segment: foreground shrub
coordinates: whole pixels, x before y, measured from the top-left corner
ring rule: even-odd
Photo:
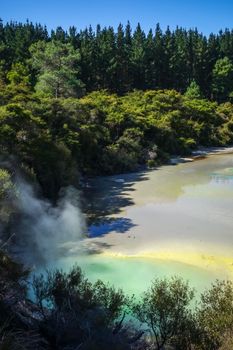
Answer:
[[[197,321],[200,329],[201,339],[201,349],[206,350],[224,349],[230,346],[232,342],[233,318],[233,283],[230,281],[216,281],[212,286],[210,290],[208,290],[201,295],[201,300],[197,314]]]
[[[194,296],[194,291],[189,286],[188,284],[181,279],[175,277],[170,280],[166,279],[161,280],[157,279],[153,281],[151,287],[143,295],[139,304],[134,305],[134,311],[139,320],[148,326],[154,339],[154,347],[157,349],[163,349],[166,345],[171,344],[175,345],[184,342],[184,337],[187,343],[190,340],[188,335],[190,323],[192,319],[190,308],[190,303]]]

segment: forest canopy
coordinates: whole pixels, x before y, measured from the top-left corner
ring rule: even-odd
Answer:
[[[126,26],[120,24],[116,32],[111,26],[102,28],[98,25],[95,31],[90,27],[80,31],[73,27],[66,31],[59,27],[49,34],[46,27],[28,22],[24,23],[11,22],[4,24],[0,21],[0,152],[3,160],[14,155],[14,159],[26,172],[35,177],[47,197],[56,198],[61,188],[69,184],[77,185],[78,174],[87,175],[111,174],[136,170],[145,165],[153,167],[167,160],[170,154],[187,154],[199,146],[215,146],[232,144],[233,138],[233,108],[231,101],[233,94],[233,32],[227,29],[207,37],[195,30],[179,29],[162,31],[158,23],[155,29],[145,33],[139,23],[134,32],[128,22]]]
[[[123,94],[134,89],[144,90],[151,89],[174,89],[183,93],[193,81],[197,83],[203,96],[207,98],[214,98],[221,102],[228,100],[232,92],[233,56],[233,30],[226,29],[216,34],[211,33],[208,37],[194,29],[189,30],[179,27],[172,31],[168,26],[164,32],[158,24],[147,33],[143,31],[139,23],[134,31],[128,22],[126,26],[119,24],[116,32],[112,26],[101,28],[99,24],[95,30],[91,27],[79,31],[73,26],[66,31],[60,27],[48,33],[47,28],[39,24],[11,22],[4,24],[0,21],[0,76],[3,82],[12,81],[12,71],[17,71],[15,64],[21,63],[21,72],[23,76],[27,75],[33,88],[37,85],[39,90],[45,87],[45,92],[56,94],[54,85],[59,84],[59,94],[63,96],[72,96],[87,92],[104,89],[114,93]]]

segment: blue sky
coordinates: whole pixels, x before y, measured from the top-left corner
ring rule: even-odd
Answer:
[[[47,25],[48,29],[54,28],[61,25],[66,30],[70,25],[74,25],[79,29],[83,29],[91,23],[94,29],[96,24],[117,26],[119,22],[126,24],[128,19],[131,23],[134,28],[139,21],[146,32],[150,27],[154,28],[156,23],[160,23],[162,28],[166,28],[169,24],[172,29],[177,25],[188,28],[192,28],[196,27],[205,34],[212,32],[217,32],[222,28],[233,28],[233,0],[172,0],[111,0],[44,0],[0,0],[0,17],[5,22],[11,20],[24,22],[28,19],[34,22],[39,22]]]

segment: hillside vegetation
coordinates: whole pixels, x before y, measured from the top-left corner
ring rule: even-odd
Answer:
[[[163,33],[158,24],[155,30],[145,34],[139,24],[133,33],[128,22],[125,28],[120,24],[116,33],[111,27],[102,29],[98,25],[95,32],[91,28],[78,32],[73,26],[67,33],[59,27],[49,35],[45,27],[27,22],[26,24],[16,23],[0,24],[0,153],[3,161],[14,155],[14,161],[38,181],[45,195],[55,200],[61,187],[72,184],[77,185],[79,175],[93,175],[118,173],[136,170],[145,165],[152,167],[167,160],[170,154],[187,154],[193,149],[199,146],[214,146],[231,144],[233,139],[233,108],[231,102],[233,65],[231,60],[233,56],[233,33],[228,30],[207,38],[196,31],[179,28],[172,32],[168,29]]]
[[[229,102],[219,105],[215,102],[182,95],[174,90],[142,91],[131,92],[122,97],[102,91],[91,93],[79,99],[75,98],[57,98],[40,97],[33,93],[23,90],[7,100],[4,105],[0,106],[0,132],[2,161],[14,155],[14,161],[21,165],[25,170],[37,179],[47,197],[56,198],[60,188],[71,184],[78,185],[78,175],[95,175],[119,173],[136,170],[141,166],[146,165],[152,167],[167,160],[170,154],[187,154],[200,145],[205,146],[227,145],[233,143],[233,107]],[[19,84],[16,89],[21,89]]]

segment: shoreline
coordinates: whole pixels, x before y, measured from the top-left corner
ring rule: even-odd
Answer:
[[[152,167],[149,167],[145,165],[141,166],[137,169],[130,171],[118,173],[111,174],[89,175],[83,175],[83,176],[80,182],[81,188],[83,190],[87,189],[92,188],[91,182],[96,179],[107,178],[111,179],[112,178],[121,178],[118,180],[114,180],[117,182],[123,182],[121,179],[122,176],[134,174],[140,174],[144,172],[149,172],[159,168],[166,165],[176,165],[182,163],[186,163],[207,158],[208,156],[232,153],[233,155],[233,145],[229,146],[221,146],[217,147],[217,146],[206,147],[202,146],[194,150],[190,154],[186,156],[176,155],[171,155],[167,162],[163,162]]]
[[[192,152],[189,157],[177,156],[171,156],[169,163],[170,165],[174,165],[182,163],[191,162],[198,160],[204,159],[207,157],[212,155],[229,154],[233,153],[233,146],[222,146],[218,147],[200,147]]]
[[[218,147],[201,147],[191,153],[193,154],[191,155],[198,156],[202,155],[205,156],[219,154],[224,154],[233,153],[233,146],[222,146]]]

